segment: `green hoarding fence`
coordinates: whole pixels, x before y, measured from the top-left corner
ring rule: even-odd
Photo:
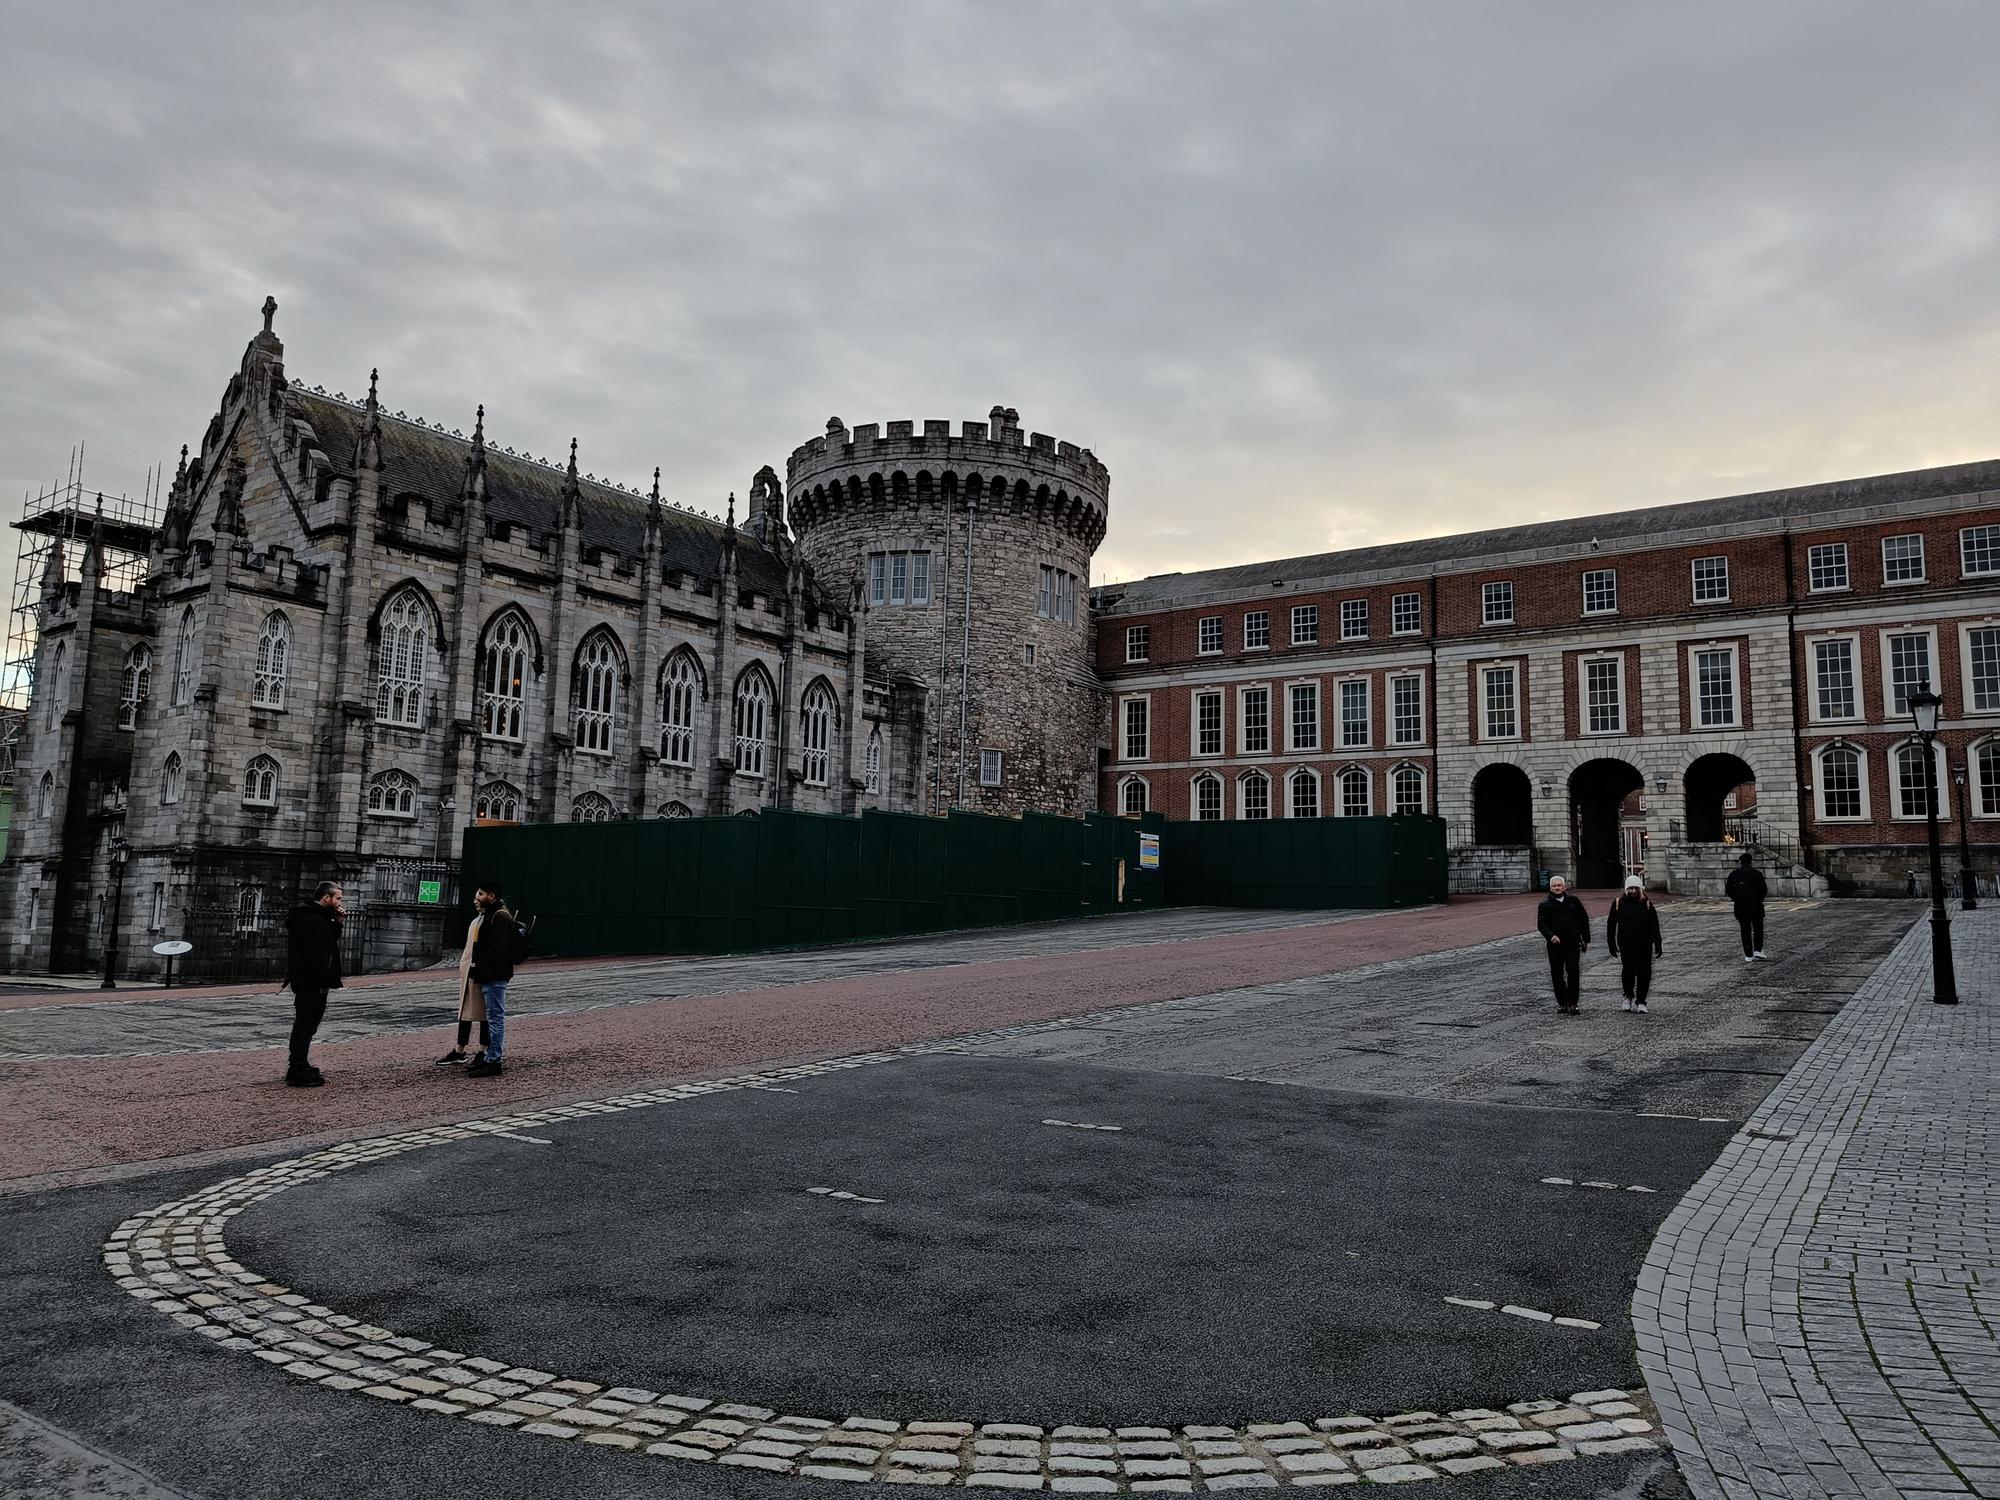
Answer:
[[[463,847],[464,891],[483,879],[501,882],[510,905],[537,918],[533,947],[538,956],[727,952],[826,944],[1182,904],[1307,907],[1399,906],[1444,899],[1443,824],[1432,818],[1347,819],[1306,822],[1169,824],[1158,813],[1136,818],[1094,814],[1079,819],[1030,814],[1015,820],[959,811],[942,818],[871,811],[854,817],[766,809],[754,817],[496,826],[467,829]],[[1159,866],[1147,868],[1143,844],[1155,839]]]

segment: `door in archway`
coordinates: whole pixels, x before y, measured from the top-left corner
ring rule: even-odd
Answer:
[[[1575,884],[1584,888],[1614,888],[1622,884],[1626,866],[1620,812],[1626,798],[1643,787],[1643,777],[1636,768],[1621,760],[1601,759],[1585,763],[1574,771],[1569,780]]]
[[[1754,787],[1754,773],[1747,763],[1733,754],[1718,753],[1701,756],[1690,764],[1684,776],[1685,802],[1685,839],[1690,843],[1721,842],[1724,838],[1725,801],[1748,783]]]
[[[1495,763],[1482,768],[1472,782],[1474,842],[1480,845],[1525,846],[1532,844],[1532,794],[1528,776],[1519,767],[1504,763]]]

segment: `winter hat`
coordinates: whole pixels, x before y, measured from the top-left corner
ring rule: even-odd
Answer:
[[[1623,884],[1626,890],[1643,890],[1643,883],[1638,875],[1629,875]]]

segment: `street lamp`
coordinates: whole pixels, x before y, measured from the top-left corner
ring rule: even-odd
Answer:
[[[1930,864],[1932,910],[1931,925],[1935,1004],[1958,1004],[1948,919],[1943,896],[1944,889],[1937,814],[1938,790],[1934,744],[1943,700],[1924,683],[1908,694],[1907,701],[1919,737],[1924,764],[1927,799],[1926,816]]]
[[[125,867],[129,854],[129,846],[123,837],[114,837],[110,844],[109,853],[113,868],[113,890],[105,952],[101,990],[112,990],[116,988],[115,975],[118,946],[119,918],[122,906],[122,885]]]
[[[1960,836],[1961,876],[1961,908],[1968,911],[1977,909],[1976,877],[1973,871],[1969,840],[1967,797],[1969,753],[1967,761],[1954,770],[1954,775]]]

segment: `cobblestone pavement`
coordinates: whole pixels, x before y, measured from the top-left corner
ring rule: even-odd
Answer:
[[[1828,1027],[1663,1225],[1641,1274],[1633,1309],[1641,1363],[1689,1485],[1698,1497],[2000,1496],[2000,1056],[2000,911],[1952,912],[1960,1006],[1932,1005],[1928,925],[1920,922]]]

